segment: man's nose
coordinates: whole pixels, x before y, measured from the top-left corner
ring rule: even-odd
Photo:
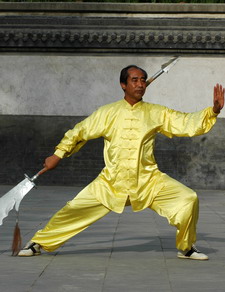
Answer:
[[[143,83],[140,79],[137,84],[139,88],[140,87],[143,87]]]

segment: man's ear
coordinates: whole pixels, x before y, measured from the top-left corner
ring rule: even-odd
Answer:
[[[120,83],[121,86],[124,91],[125,91],[126,87],[126,84],[122,83]]]

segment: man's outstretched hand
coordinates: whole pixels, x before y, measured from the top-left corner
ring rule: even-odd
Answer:
[[[39,171],[38,175],[40,175],[49,170],[53,169],[57,166],[61,159],[62,158],[60,158],[54,154],[53,155],[48,157],[45,159],[45,163],[43,164],[44,168],[40,171]]]
[[[223,108],[224,104],[224,97],[225,89],[222,87],[223,86],[217,83],[214,87],[214,104],[213,109],[214,113],[220,113],[220,110]]]

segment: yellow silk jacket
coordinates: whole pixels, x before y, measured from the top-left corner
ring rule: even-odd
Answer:
[[[88,117],[79,123],[72,129],[66,132],[64,137],[56,148],[55,155],[61,158],[67,157],[78,151],[88,140],[103,137],[104,139],[104,154],[105,166],[96,179],[87,186],[90,192],[104,205],[108,208],[118,213],[122,213],[128,197],[134,211],[139,211],[149,206],[154,198],[162,187],[161,179],[164,174],[159,170],[153,154],[156,133],[161,133],[171,138],[174,136],[190,137],[200,135],[208,132],[215,123],[217,114],[214,113],[211,106],[201,111],[193,113],[184,113],[170,109],[164,106],[149,103],[141,101],[132,106],[125,100],[121,100],[101,107]]]

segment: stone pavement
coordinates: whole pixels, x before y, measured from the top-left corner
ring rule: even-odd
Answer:
[[[197,247],[209,255],[210,261],[181,260],[176,257],[175,238],[175,228],[168,225],[167,220],[148,209],[134,214],[129,206],[122,214],[111,213],[69,241],[57,251],[49,254],[44,252],[41,256],[26,258],[12,257],[10,249],[15,221],[15,214],[12,210],[0,228],[0,292],[64,292],[68,291],[91,292],[145,292],[149,291],[154,292],[190,292],[204,291],[225,292],[225,191],[205,191],[198,191],[200,202],[200,215],[198,227],[198,238]],[[60,208],[78,192],[80,188],[74,187],[48,187],[40,186],[29,193],[21,203],[20,226],[24,244],[31,238],[35,231],[43,227],[55,211]],[[10,190],[12,186],[0,186],[0,196]]]

